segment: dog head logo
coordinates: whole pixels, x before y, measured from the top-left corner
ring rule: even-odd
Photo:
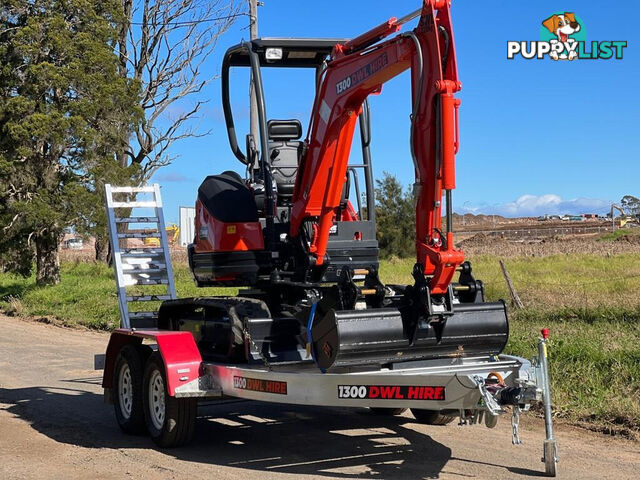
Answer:
[[[569,36],[574,34],[580,31],[581,27],[580,23],[576,21],[575,14],[566,12],[562,14],[555,14],[543,21],[542,25],[548,29],[550,33],[556,35],[558,40],[562,42],[567,41]]]
[[[554,14],[542,22],[542,26],[546,28],[553,37],[549,40],[552,44],[557,42],[561,45],[572,45],[577,39],[570,37],[581,31],[582,26],[576,18],[574,13],[565,12]],[[549,57],[555,60],[572,60],[578,56],[576,51],[570,48],[563,48],[560,54],[555,48],[549,53]]]

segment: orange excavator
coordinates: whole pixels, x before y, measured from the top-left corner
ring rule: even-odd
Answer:
[[[248,170],[245,178],[231,171],[207,177],[198,189],[195,242],[189,247],[189,262],[198,286],[250,286],[238,295],[260,301],[275,323],[287,323],[290,348],[310,340],[315,360],[321,368],[361,364],[375,364],[456,355],[498,354],[506,344],[508,327],[504,303],[485,303],[482,283],[473,278],[471,266],[453,244],[451,195],[455,185],[455,155],[459,148],[458,111],[461,102],[454,96],[460,89],[449,6],[447,0],[424,1],[422,8],[400,19],[392,19],[351,40],[262,38],[231,47],[225,55],[222,70],[222,98],[231,150]],[[411,73],[410,151],[415,170],[416,230],[416,263],[413,271],[414,285],[383,285],[379,279],[371,157],[368,95],[380,94],[384,83],[407,70]],[[262,68],[283,68],[315,69],[316,92],[306,139],[301,142],[302,128],[299,120],[268,119],[261,77]],[[231,68],[250,68],[257,94],[260,138],[246,137],[246,150],[239,148],[229,94]],[[362,163],[349,162],[356,123],[360,122]],[[178,316],[185,303],[161,310],[166,318]],[[417,28],[395,35],[406,22],[419,17]],[[443,212],[447,218],[445,232],[440,224]]]

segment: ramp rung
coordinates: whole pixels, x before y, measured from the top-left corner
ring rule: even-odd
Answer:
[[[146,275],[161,273],[165,272],[167,270],[164,268],[135,268],[127,269],[123,268],[123,275],[133,275],[148,274]]]
[[[145,311],[141,311],[137,312],[130,312],[128,317],[132,320],[149,319],[153,318],[157,318],[157,312]]]
[[[131,296],[127,296],[126,298],[128,302],[136,302],[157,301],[161,301],[170,300],[173,298],[169,295],[135,295]]]
[[[155,262],[147,258],[126,258],[122,260],[123,272],[127,274],[129,270],[134,269],[166,269],[166,264],[162,263]]]
[[[124,217],[122,218],[117,218],[115,219],[116,223],[157,223],[159,218],[155,217]]]
[[[130,277],[124,279],[125,286],[144,285],[165,285],[169,283],[166,278],[155,278],[157,279],[149,278],[134,278]]]
[[[138,238],[136,239],[151,238],[158,238],[162,237],[160,232],[150,232],[148,233],[118,233],[117,235],[119,239]]]
[[[153,208],[157,207],[157,203],[154,201],[134,201],[130,202],[122,201],[124,202],[118,201],[114,201],[111,206],[114,208]]]
[[[139,269],[141,270],[135,271],[129,270],[121,272],[125,278],[130,278],[137,279],[135,278],[148,279],[161,279],[165,278],[166,280],[166,275],[164,275],[165,270],[163,268],[162,270],[158,269],[154,271]]]
[[[150,318],[148,319],[139,319],[130,321],[130,327],[137,329],[146,329],[153,330],[157,329],[157,318]]]
[[[144,249],[144,250],[140,248],[124,250],[122,251],[121,258],[135,258],[155,256],[160,256],[164,254],[164,250],[155,248]]]
[[[154,193],[154,186],[132,187],[113,187],[112,185],[111,190],[112,193]]]

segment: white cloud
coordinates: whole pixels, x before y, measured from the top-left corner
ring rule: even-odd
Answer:
[[[537,216],[547,214],[571,214],[594,213],[602,214],[606,212],[610,209],[611,202],[607,200],[582,197],[570,200],[563,200],[558,194],[546,194],[538,196],[529,194],[524,194],[514,201],[501,204],[497,204],[491,205],[485,204],[470,206],[466,205],[456,210],[462,213],[487,214],[490,215],[494,214],[509,217]]]

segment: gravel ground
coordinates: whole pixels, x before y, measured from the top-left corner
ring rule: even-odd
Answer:
[[[464,427],[432,427],[416,424],[408,413],[400,417],[380,417],[361,411],[284,406],[242,401],[200,406],[196,437],[192,445],[165,451],[157,450],[148,438],[125,436],[117,427],[111,406],[103,404],[100,372],[91,370],[93,354],[105,351],[108,335],[95,332],[67,329],[19,319],[0,316],[3,333],[0,337],[0,478],[5,479],[200,479],[269,479],[332,478],[351,479],[470,478],[500,480],[540,477],[544,467],[540,461],[544,429],[540,420],[529,418],[522,422],[523,446],[512,447],[508,421],[502,420],[496,429],[489,430],[482,426]],[[560,479],[633,479],[640,469],[640,444],[561,425],[557,428],[561,460]]]

